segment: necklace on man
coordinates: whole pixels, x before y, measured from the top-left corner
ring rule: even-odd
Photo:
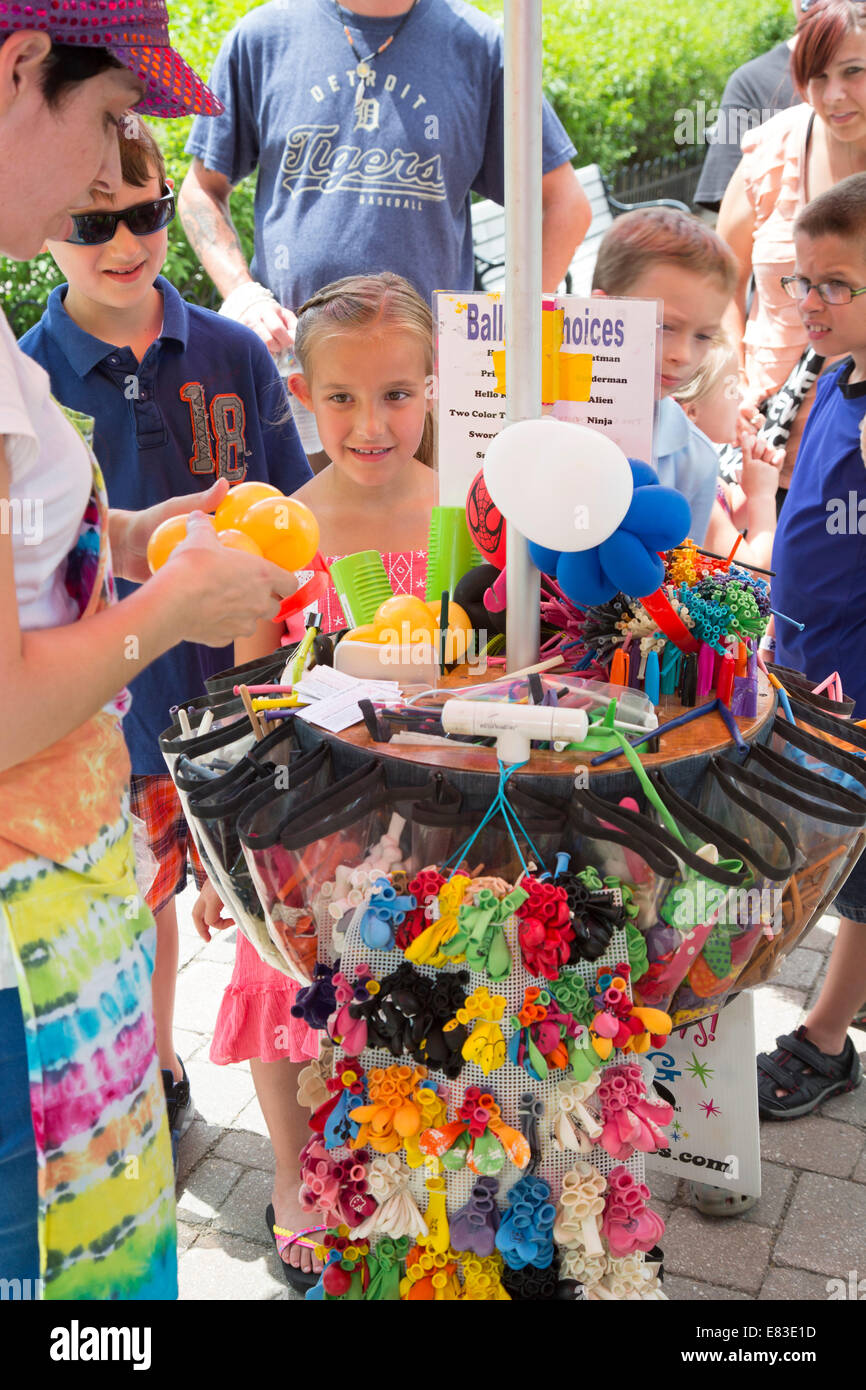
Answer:
[[[345,12],[341,7],[338,0],[334,0],[338,16],[343,25],[343,30],[350,47],[357,61],[355,70],[358,80],[355,92],[355,105],[363,101],[367,82],[375,80],[375,72],[371,65],[396,39],[408,20],[418,0],[412,0],[409,10],[405,13],[393,33],[376,49],[363,58],[358,51],[352,39],[348,25],[345,21]]]

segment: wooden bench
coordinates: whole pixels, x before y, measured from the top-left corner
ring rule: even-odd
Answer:
[[[623,204],[613,197],[598,165],[590,165],[576,170],[577,176],[588,199],[592,212],[592,220],[587,234],[575,253],[564,282],[565,292],[583,296],[589,296],[595,262],[601,239],[612,224],[615,215],[641,207],[667,206],[689,211],[685,204],[673,199],[663,199],[633,204]],[[501,206],[489,200],[480,200],[472,204],[471,212],[475,261],[475,290],[491,290],[504,288],[505,214]]]

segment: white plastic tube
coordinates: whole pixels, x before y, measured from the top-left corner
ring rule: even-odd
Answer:
[[[588,728],[587,714],[584,710],[546,706],[515,705],[502,702],[486,702],[451,699],[443,706],[441,716],[443,727],[449,733],[474,734],[480,737],[496,737],[498,755],[503,762],[513,763],[528,760],[530,753],[530,741],[535,740],[552,742],[556,740],[579,743],[586,737]]]

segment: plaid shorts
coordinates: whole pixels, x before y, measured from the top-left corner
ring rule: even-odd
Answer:
[[[198,889],[206,882],[206,874],[188,828],[174,784],[169,774],[139,775],[132,774],[130,800],[132,812],[146,824],[148,846],[159,864],[158,873],[146,896],[147,905],[155,915],[167,906],[173,896],[183,891],[186,884],[188,858]]]

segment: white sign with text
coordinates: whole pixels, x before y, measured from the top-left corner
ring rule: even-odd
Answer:
[[[664,1099],[671,1099],[676,1112],[669,1128],[670,1148],[646,1157],[647,1168],[715,1186],[729,1192],[761,1196],[761,1179],[754,1005],[752,992],[744,991],[732,1004],[702,1022],[674,1032],[662,1048],[645,1054],[655,1069],[655,1086]]]
[[[546,327],[543,395],[550,396],[543,412],[597,429],[620,446],[628,456],[652,463],[652,439],[657,383],[656,358],[661,306],[657,300],[543,296],[543,304],[560,313],[560,319]],[[505,304],[503,294],[478,292],[459,295],[437,292],[434,311],[437,329],[439,504],[464,506],[469,486],[482,465],[489,441],[502,429],[505,420],[504,363]]]

